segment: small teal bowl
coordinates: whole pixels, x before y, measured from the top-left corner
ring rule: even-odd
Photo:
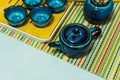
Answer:
[[[64,9],[67,2],[67,0],[46,0],[46,3],[52,11],[52,12],[57,13],[62,12]]]
[[[30,17],[34,24],[39,27],[43,27],[47,26],[50,22],[52,17],[52,13],[50,9],[48,7],[44,6],[40,6],[33,8],[30,12]]]
[[[11,6],[5,9],[4,11],[4,15],[8,22],[11,26],[18,26],[23,24],[23,22],[24,24],[26,20],[28,15],[27,12],[27,11],[24,7],[17,5],[13,6]]]
[[[40,5],[42,1],[43,0],[22,0],[29,10],[30,9],[31,9]]]

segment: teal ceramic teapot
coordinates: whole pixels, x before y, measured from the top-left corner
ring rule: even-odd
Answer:
[[[64,26],[60,32],[59,37],[60,40],[55,42],[49,43],[49,46],[52,47],[53,47],[65,53],[67,56],[75,58],[76,57],[81,57],[89,53],[89,52],[91,48],[91,44],[92,46],[91,42],[92,40],[97,38],[101,33],[101,29],[98,27],[90,28],[90,29],[85,26],[81,24],[76,24],[72,23],[74,24],[69,24]]]

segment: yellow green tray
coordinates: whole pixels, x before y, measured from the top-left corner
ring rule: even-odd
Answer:
[[[72,2],[68,2],[66,5],[65,10],[63,12],[55,14],[53,14],[53,18],[54,18],[49,25],[44,28],[39,28],[33,25],[34,24],[30,22],[32,22],[29,18],[28,20],[24,26],[17,27],[15,30],[17,30],[21,32],[25,32],[25,33],[35,37],[39,39],[41,42],[45,42],[51,40],[53,36],[57,30],[60,26],[60,22],[61,24],[62,22],[69,12],[68,10],[70,9],[68,9],[71,3]],[[1,0],[0,3],[1,1],[0,6],[0,17],[1,15],[0,22],[1,22],[8,25],[8,23],[6,19],[4,17],[4,9],[12,5],[20,5],[24,6],[24,5],[22,1],[23,0]],[[12,29],[14,29],[13,26]],[[10,25],[9,27],[11,27]]]

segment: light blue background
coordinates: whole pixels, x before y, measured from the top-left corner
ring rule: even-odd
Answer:
[[[28,45],[21,42],[10,37],[5,35],[5,34],[0,33],[0,80],[104,80],[104,79],[98,76],[81,69],[73,65],[63,61],[63,60],[58,59],[55,57],[34,48]]]

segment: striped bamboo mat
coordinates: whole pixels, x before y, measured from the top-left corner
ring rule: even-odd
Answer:
[[[111,20],[102,25],[98,25],[102,30],[102,35],[96,40],[90,53],[86,56],[85,57],[76,59],[70,58],[64,55],[64,54],[53,48],[51,48],[49,47],[47,41],[46,43],[42,43],[38,42],[35,40],[31,39],[26,36],[24,36],[16,32],[9,30],[4,27],[0,27],[0,32],[1,32],[12,37],[17,39],[27,44],[36,48],[44,51],[56,57],[72,64],[79,67],[84,69],[88,71],[103,77],[104,78],[108,80],[120,80],[120,4],[118,3],[117,2],[114,6],[114,10],[112,14]],[[77,3],[75,5],[69,14],[64,22],[61,27],[61,29],[64,24],[75,23],[82,23],[84,25],[88,26],[90,28],[96,26],[91,24],[86,21],[83,15],[83,4]],[[60,39],[58,37],[59,33],[58,32],[52,41],[56,41]]]

